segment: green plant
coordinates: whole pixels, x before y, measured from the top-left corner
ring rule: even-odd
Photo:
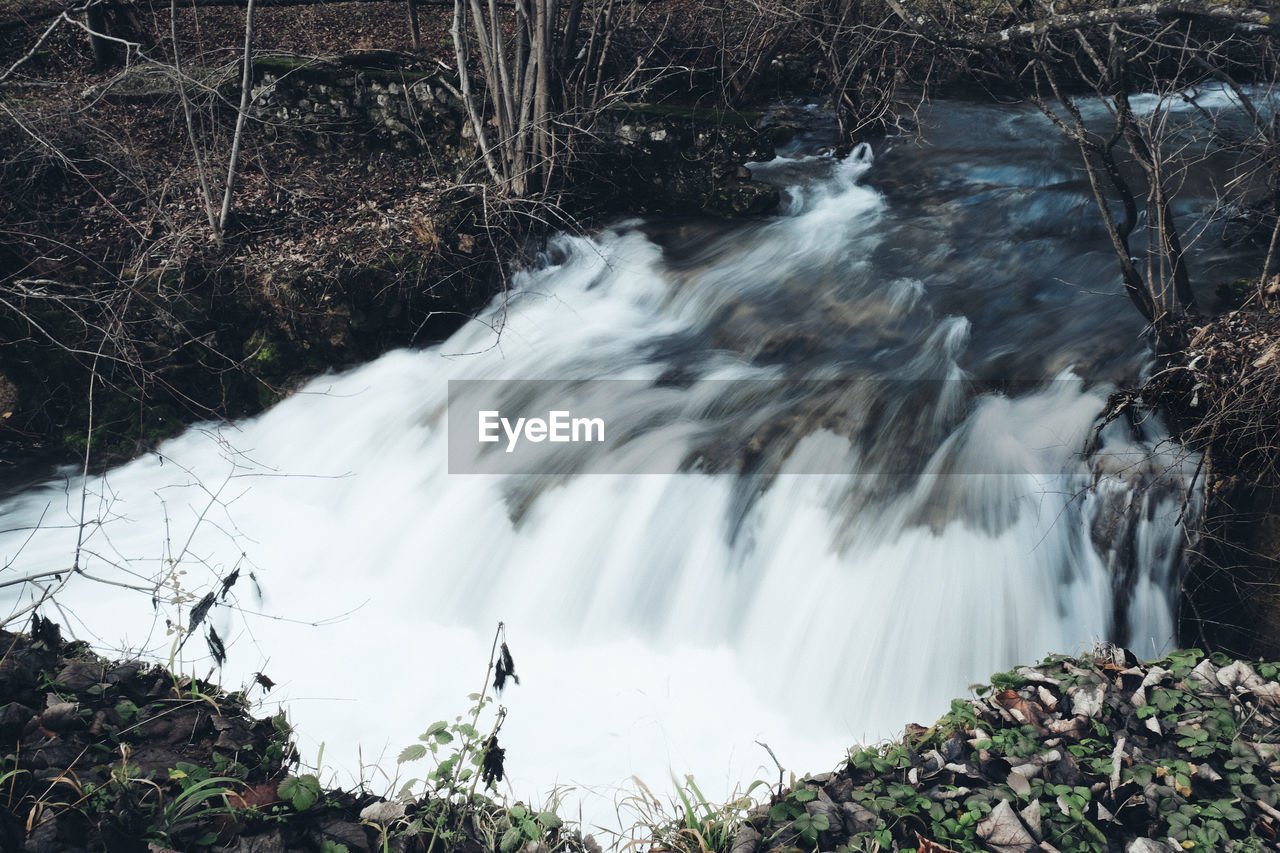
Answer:
[[[312,807],[320,799],[322,791],[318,778],[312,774],[305,774],[301,776],[290,776],[280,783],[277,793],[280,798],[291,805],[296,811],[304,811]]]
[[[684,826],[678,832],[696,842],[700,851],[723,851],[728,850],[738,825],[752,803],[750,793],[766,783],[761,780],[754,781],[747,789],[745,794],[723,805],[714,804],[706,798],[691,775],[686,775],[684,785],[677,783],[676,790],[684,812]]]
[[[409,832],[430,831],[428,853],[433,853],[438,842],[448,845],[461,839],[463,821],[491,804],[485,796],[476,793],[481,780],[491,792],[504,777],[504,752],[497,738],[507,712],[499,706],[487,734],[482,734],[480,723],[483,712],[493,702],[489,693],[491,676],[494,693],[501,692],[509,678],[518,684],[512,657],[507,645],[504,624],[499,622],[495,633],[482,690],[467,697],[473,704],[465,715],[457,715],[452,723],[437,720],[418,737],[419,742],[406,747],[398,756],[398,765],[417,761],[431,755],[435,766],[422,778],[411,778],[400,788],[400,798],[407,799],[420,784],[424,787],[429,799],[423,815],[410,825]],[[507,828],[502,831],[504,839],[515,829],[529,836],[528,840],[538,840],[544,834],[538,829],[551,830],[559,828],[558,817],[554,826],[540,814],[531,819],[522,806],[515,806],[506,814]]]
[[[659,850],[668,850],[674,853],[725,853],[731,846],[735,832],[755,803],[751,793],[769,784],[762,780],[755,780],[742,792],[731,797],[724,803],[716,803],[707,798],[691,776],[685,776],[683,784],[676,780],[676,799],[670,802],[670,810],[640,779],[634,779],[639,793],[625,799],[622,804],[636,816],[632,842],[625,846],[641,845]]]
[[[161,840],[172,839],[191,830],[207,826],[210,818],[219,814],[229,814],[234,810],[228,798],[233,792],[231,786],[239,785],[239,780],[229,777],[211,776],[201,768],[191,768],[202,771],[196,775],[184,774],[177,777],[182,791],[162,809],[158,829],[161,835]],[[196,845],[207,845],[216,840],[216,834],[207,829],[191,842]],[[170,771],[170,779],[181,770]]]
[[[823,813],[810,814],[805,805],[817,799],[818,795],[816,790],[801,788],[792,790],[771,806],[769,812],[770,820],[776,822],[789,821],[794,829],[806,843],[813,845],[817,843],[818,835],[830,828],[829,818]]]

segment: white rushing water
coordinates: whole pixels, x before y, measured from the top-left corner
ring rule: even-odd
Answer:
[[[762,171],[792,185],[785,214],[765,222],[660,233],[630,222],[594,238],[556,238],[543,266],[518,277],[512,298],[431,350],[394,352],[351,372],[319,378],[259,418],[229,426],[197,426],[148,455],[88,482],[82,564],[92,575],[147,588],[167,581],[154,605],[151,595],[71,577],[48,614],[102,647],[170,656],[171,582],[198,597],[240,567],[241,580],[209,617],[230,650],[221,682],[235,688],[260,670],[279,683],[262,708],[287,707],[309,761],[319,752],[340,783],[363,775],[377,791],[391,786],[367,764],[395,775],[394,755],[435,719],[452,719],[481,685],[495,623],[504,619],[521,683],[502,698],[509,711],[503,737],[514,796],[543,803],[553,786],[581,786],[584,814],[605,824],[633,774],[657,791],[689,772],[710,797],[776,773],[761,741],[793,772],[831,769],[849,746],[898,734],[906,722],[932,723],[969,684],[1012,665],[1114,638],[1150,657],[1173,643],[1183,465],[1110,425],[1096,456],[1082,454],[1112,386],[1082,379],[1069,352],[1032,330],[1022,340],[988,340],[990,311],[1023,312],[1019,296],[1004,307],[978,287],[971,313],[952,309],[967,275],[916,271],[891,197],[866,185],[872,157],[864,148],[844,162],[801,156]],[[580,471],[571,455],[560,477],[450,474],[447,435],[449,379],[631,379],[633,432],[608,452],[669,473],[715,444],[712,405],[741,381],[883,377],[920,392],[874,421],[864,384],[822,404],[791,442],[764,448],[771,477],[705,473],[598,474]],[[70,564],[76,546],[82,484],[72,476],[0,503],[0,556],[9,577]],[[1036,390],[1003,393],[975,378],[992,359],[1022,350],[1052,370]],[[198,636],[179,655],[184,670],[202,676],[212,668]],[[1075,297],[1062,311],[1108,316],[1117,309]],[[787,405],[758,400],[760,422],[787,418]],[[897,452],[919,476],[882,473]],[[1142,345],[1130,339],[1126,358],[1137,371]],[[645,428],[643,414],[678,413]],[[3,589],[15,610],[27,600]]]

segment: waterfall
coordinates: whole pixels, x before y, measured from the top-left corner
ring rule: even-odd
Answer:
[[[1084,193],[1067,166],[1030,169],[1002,166],[1058,143],[1025,111],[988,107],[980,125],[926,150],[901,142],[860,148],[844,160],[796,151],[756,171],[788,188],[782,214],[759,222],[627,221],[593,237],[558,236],[499,302],[443,343],[316,379],[260,417],[230,425],[201,424],[137,460],[83,483],[73,472],[0,503],[0,556],[8,576],[70,565],[80,533],[82,568],[115,586],[68,574],[51,617],[101,648],[168,659],[176,647],[165,623],[239,568],[240,581],[208,617],[230,650],[221,682],[235,688],[261,670],[278,683],[263,710],[286,705],[310,760],[320,749],[342,782],[384,767],[431,722],[462,714],[481,685],[495,621],[504,620],[522,683],[504,694],[508,767],[516,797],[543,802],[553,785],[583,788],[585,815],[604,820],[632,774],[661,790],[672,774],[692,773],[710,796],[777,773],[760,740],[793,772],[829,770],[852,744],[895,736],[907,722],[932,723],[967,686],[1009,666],[1115,639],[1147,657],[1171,648],[1184,532],[1177,522],[1194,462],[1118,421],[1092,436],[1115,383],[1138,376],[1145,358],[1138,318],[1128,316]],[[475,429],[458,414],[482,388],[498,387],[538,412],[557,409],[567,380],[616,389],[605,447],[559,449],[552,470],[518,471],[496,450],[462,460],[481,473],[451,473],[450,431]],[[176,655],[184,670],[202,676],[213,668],[198,637]],[[31,591],[0,590],[17,610]],[[744,465],[742,442],[767,436]]]

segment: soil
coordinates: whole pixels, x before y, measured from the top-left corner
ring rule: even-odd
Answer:
[[[0,471],[24,478],[45,471],[41,463],[80,461],[88,453],[98,469],[147,451],[194,420],[239,418],[271,404],[308,376],[370,360],[393,346],[422,346],[442,340],[503,290],[510,271],[535,254],[547,229],[579,229],[595,217],[633,209],[658,210],[643,169],[688,161],[669,152],[639,152],[622,171],[616,163],[578,166],[607,179],[578,179],[576,195],[506,205],[487,188],[482,164],[426,150],[407,153],[355,139],[333,146],[253,123],[243,151],[230,222],[222,245],[214,241],[184,115],[176,96],[123,98],[102,95],[120,69],[97,69],[84,32],[64,22],[15,73],[0,131],[0,264],[12,285],[0,321]],[[354,2],[259,9],[255,40],[257,55],[335,56],[410,72],[450,69],[454,61],[446,8],[422,7],[422,49],[412,52],[404,3]],[[216,207],[235,110],[236,66],[243,42],[243,11],[235,7],[181,7],[176,25],[183,66],[231,83],[227,92],[195,89],[191,97],[207,105],[196,117]],[[677,28],[681,38],[663,40],[661,50],[685,60],[705,52],[710,26],[698,3],[682,0],[633,9],[618,36],[618,55],[652,28]],[[0,7],[0,67],[23,58],[49,23],[47,3],[9,2]],[[133,34],[152,56],[172,61],[168,5],[140,6],[141,29]],[[777,197],[737,194],[719,199],[720,214],[757,215]],[[711,170],[730,175],[737,163]]]
[[[250,697],[140,661],[110,662],[97,657],[82,642],[64,643],[57,626],[36,616],[30,635],[0,631],[0,782],[0,849],[11,853],[167,853],[174,850],[231,853],[365,853],[386,848],[401,853],[428,850],[436,818],[448,829],[433,847],[439,853],[496,853],[496,841],[518,819],[479,792],[464,822],[459,809],[430,796],[411,802],[391,802],[366,790],[348,791],[323,788],[315,775],[300,767],[285,712],[259,719],[249,713]],[[540,814],[535,847],[574,853],[599,853],[598,845]],[[249,689],[264,694],[273,685],[263,677]]]

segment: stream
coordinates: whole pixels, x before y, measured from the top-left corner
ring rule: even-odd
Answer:
[[[850,746],[899,735],[906,722],[933,723],[969,686],[1011,666],[1113,640],[1150,659],[1172,648],[1186,532],[1178,522],[1195,468],[1154,418],[1135,426],[1120,418],[1093,437],[1109,395],[1150,368],[1141,319],[1120,292],[1117,268],[1073,150],[1030,107],[941,102],[923,111],[921,135],[886,138],[837,160],[809,133],[753,173],[786,189],[783,211],[761,221],[721,222],[695,217],[623,221],[594,236],[555,236],[535,266],[514,276],[510,294],[437,347],[393,352],[356,370],[319,377],[262,416],[232,425],[197,425],[152,453],[84,483],[72,472],[0,502],[0,558],[9,576],[71,564],[78,538],[86,577],[68,575],[52,616],[69,632],[115,654],[149,654],[202,677],[215,669],[201,636],[178,650],[166,620],[185,620],[194,602],[239,568],[238,582],[207,616],[229,651],[220,681],[234,689],[262,671],[276,682],[260,712],[287,708],[307,762],[323,757],[323,780],[387,790],[431,765],[396,765],[395,756],[431,723],[464,714],[483,683],[496,623],[501,619],[521,683],[504,691],[506,765],[513,797],[541,804],[561,796],[592,822],[616,825],[615,804],[636,795],[633,775],[661,796],[688,773],[711,799],[778,773],[762,742],[794,773],[832,769]],[[602,442],[541,444],[531,456],[475,442],[475,411],[543,413],[570,408],[601,417]],[[1231,260],[1211,229],[1192,248],[1191,267],[1231,279]],[[8,588],[0,606],[18,610],[31,592]]]

